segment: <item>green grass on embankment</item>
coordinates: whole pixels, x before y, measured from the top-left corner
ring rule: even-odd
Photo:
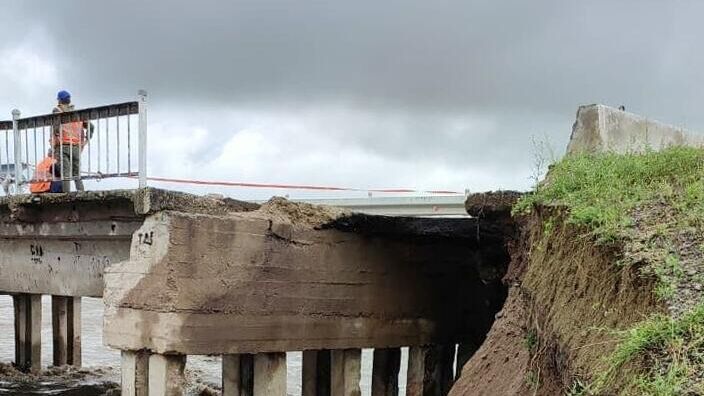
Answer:
[[[675,217],[667,220],[677,226],[700,226],[704,217],[704,150],[681,147],[675,147],[659,152],[620,155],[612,153],[591,154],[568,156],[553,166],[544,182],[532,194],[528,194],[514,207],[514,213],[528,213],[534,205],[562,205],[569,209],[568,220],[575,224],[586,226],[600,242],[614,241],[628,235],[628,230],[634,223],[633,212],[635,208],[657,202],[675,209]]]
[[[530,194],[525,195],[514,208],[514,214],[528,214],[537,206],[555,206],[563,208],[567,221],[578,226],[597,243],[621,246],[626,264],[637,263],[643,276],[656,277],[654,294],[663,301],[673,298],[685,281],[681,259],[689,265],[702,259],[689,249],[687,257],[681,256],[683,243],[696,246],[704,252],[704,150],[682,147],[674,147],[662,151],[639,154],[625,154],[604,153],[569,156],[552,166],[546,179]],[[704,394],[704,304],[699,293],[686,295],[690,300],[684,313],[677,315],[654,314],[626,330],[616,332],[617,345],[606,361],[606,371],[592,374],[592,384],[579,394],[627,394],[672,395]],[[614,383],[627,384],[627,389],[613,389]],[[625,261],[615,260],[614,265],[623,265]]]
[[[665,315],[656,315],[619,334],[620,343],[608,359],[608,369],[599,375],[592,385],[591,392],[595,394],[604,393],[620,369],[627,364],[637,362],[639,366],[632,375],[631,381],[632,391],[639,394],[664,396],[669,395],[704,394],[702,379],[704,364],[704,305],[700,304],[691,311],[677,318],[673,318]]]

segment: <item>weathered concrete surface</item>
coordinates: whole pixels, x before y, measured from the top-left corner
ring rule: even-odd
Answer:
[[[275,217],[235,213],[227,216],[196,215],[173,212],[160,212],[148,217],[133,239],[130,260],[112,265],[106,271],[104,341],[110,346],[121,349],[149,349],[158,353],[200,354],[273,352],[297,350],[373,347],[395,347],[483,337],[502,301],[501,271],[486,271],[480,268],[506,265],[505,257],[491,257],[492,262],[483,259],[482,243],[489,247],[493,233],[484,234],[470,218],[454,228],[467,231],[453,236],[443,220],[405,220],[370,216],[344,217],[317,227],[290,224]]]
[[[331,370],[331,351],[327,350],[311,350],[307,351],[303,351],[302,362],[302,396],[325,396],[330,395],[331,379],[330,368]]]
[[[51,304],[52,312],[53,364],[55,366],[69,365],[80,366],[82,362],[81,333],[81,297],[52,296],[52,300]]]
[[[68,296],[101,296],[103,289],[102,273],[108,264],[128,259],[133,234],[141,225],[147,215],[163,210],[176,209],[190,212],[220,215],[234,211],[244,211],[256,209],[258,205],[235,201],[206,198],[182,193],[151,189],[129,191],[125,190],[63,194],[25,195],[0,198],[0,292],[35,293]]]
[[[254,356],[254,388],[253,393],[258,396],[286,396],[287,371],[286,364],[286,352],[279,352],[277,353],[261,353]]]
[[[409,348],[406,394],[408,396],[443,395],[447,395],[453,382],[454,377],[453,371],[454,345],[439,346],[422,346]]]
[[[121,356],[121,383],[123,396],[148,396],[149,372],[149,353],[145,351],[122,351]]]
[[[398,382],[401,352],[400,348],[378,348],[373,351],[372,380],[371,396],[398,396],[399,391]]]
[[[222,355],[222,373],[221,380],[222,396],[241,396],[241,374],[240,355]]]
[[[42,318],[41,295],[33,294],[21,294],[13,296],[14,313],[15,345],[15,365],[21,370],[25,370],[35,373],[39,372],[42,366],[41,359],[41,328]]]
[[[186,356],[182,355],[164,355],[154,354],[149,357],[148,368],[148,373],[149,377],[148,384],[148,392],[149,396],[183,396],[183,386],[185,383],[185,370]]]
[[[346,349],[344,350],[335,350],[331,351],[331,395],[350,396],[361,396],[360,382],[361,376],[361,349]]]
[[[681,128],[665,124],[636,115],[603,105],[594,104],[579,107],[570,140],[567,149],[567,154],[587,152],[591,153],[595,152],[612,151],[618,153],[643,152],[647,149],[658,150],[670,146],[685,146],[704,147],[704,136],[689,132]]]

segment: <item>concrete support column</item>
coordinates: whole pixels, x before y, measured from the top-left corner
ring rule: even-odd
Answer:
[[[67,304],[68,311],[67,312],[67,364],[79,367],[82,365],[82,347],[81,334],[82,322],[81,318],[82,314],[82,301],[80,296],[78,297],[69,297]]]
[[[148,384],[149,396],[182,396],[185,382],[184,372],[186,360],[186,355],[170,355],[152,354],[149,358],[149,368],[148,370],[149,380]]]
[[[222,356],[222,396],[253,396],[254,388],[254,359],[253,355],[247,354],[227,354]]]
[[[254,394],[257,396],[286,396],[286,384],[287,380],[286,359],[286,352],[280,352],[278,353],[259,353],[254,356]]]
[[[389,348],[387,349],[375,349],[373,356],[372,388],[371,393],[372,396],[397,396],[399,392],[398,387],[398,379],[400,366],[401,348]]]
[[[331,351],[331,394],[337,396],[361,396],[360,386],[361,372],[361,349],[346,349],[344,350],[335,350]]]
[[[37,294],[21,294],[17,295],[13,295],[15,338],[15,364],[21,370],[35,373],[41,371],[41,320],[42,316],[41,305],[41,295]]]
[[[122,396],[149,396],[148,388],[149,380],[149,351],[122,351],[121,356],[121,378]]]
[[[82,361],[81,356],[81,297],[52,296],[52,322],[53,344],[53,366],[68,365],[81,366]]]
[[[254,355],[250,354],[241,354],[240,357],[240,388],[241,396],[254,396]]]
[[[227,354],[222,356],[222,396],[241,396],[240,388],[241,386],[240,361],[240,355],[236,354]]]
[[[441,345],[443,346],[409,347],[409,357],[407,379],[407,396],[442,396],[447,395],[453,382],[454,377],[453,366],[455,351],[454,345]]]
[[[407,378],[406,391],[406,396],[423,396],[423,389],[425,369],[424,365],[425,361],[426,348],[421,346],[414,347],[409,347],[408,356]]]
[[[331,355],[329,350],[324,350],[316,351],[303,351],[302,376],[302,396],[331,396],[331,376],[330,371],[331,367]]]

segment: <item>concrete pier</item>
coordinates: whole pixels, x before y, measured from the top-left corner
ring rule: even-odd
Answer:
[[[330,375],[331,355],[329,350],[303,351],[302,372],[302,396],[331,396],[331,377]]]
[[[434,345],[432,346],[422,346],[409,348],[409,354],[407,378],[407,396],[442,395],[446,395],[449,391],[454,380],[454,373],[453,366],[455,354],[455,345]]]
[[[250,354],[240,354],[240,388],[241,396],[254,396],[254,355]]]
[[[240,386],[241,388],[240,362],[240,355],[236,354],[222,355],[222,396],[241,396]]]
[[[18,369],[35,373],[41,370],[41,332],[42,312],[41,295],[37,294],[20,294],[13,295],[15,330],[15,363]]]
[[[286,361],[286,354],[282,352],[278,353],[259,353],[254,356],[254,394],[258,396],[286,396],[286,382],[287,378]]]
[[[81,355],[81,297],[52,296],[52,323],[53,345],[53,366],[69,365],[80,366],[82,362]]]
[[[397,396],[399,391],[398,386],[398,380],[400,365],[401,352],[400,348],[385,348],[383,349],[375,349],[373,353],[372,392],[371,390],[371,396]]]
[[[149,369],[148,396],[183,396],[183,386],[185,382],[184,369],[185,371],[186,356],[182,355],[170,355],[154,354],[149,357]]]
[[[121,356],[121,378],[122,396],[149,396],[148,385],[149,387],[149,353],[146,351],[122,351]]]
[[[331,394],[343,396],[361,396],[360,386],[361,374],[361,349],[346,349],[344,350],[335,350],[331,351]]]
[[[406,392],[406,396],[424,396],[425,380],[425,357],[427,350],[427,348],[423,346],[409,347]]]

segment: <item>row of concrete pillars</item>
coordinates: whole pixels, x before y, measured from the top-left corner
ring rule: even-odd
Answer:
[[[275,353],[241,354],[222,355],[222,396],[286,396],[287,379],[286,352]],[[147,351],[122,351],[122,396],[182,396],[185,382],[184,374],[186,355],[170,355],[152,354]],[[361,349],[303,351],[302,396],[360,396]],[[454,366],[455,346],[409,347],[406,396],[446,396],[455,378]],[[400,348],[374,349],[372,376],[372,396],[398,396],[398,382],[401,354]]]
[[[41,353],[42,296],[38,294],[17,294],[12,296],[14,309],[15,349],[15,364],[18,369],[34,373],[40,372],[42,366]],[[68,365],[81,366],[81,297],[52,296],[51,305],[52,310],[53,366]]]

